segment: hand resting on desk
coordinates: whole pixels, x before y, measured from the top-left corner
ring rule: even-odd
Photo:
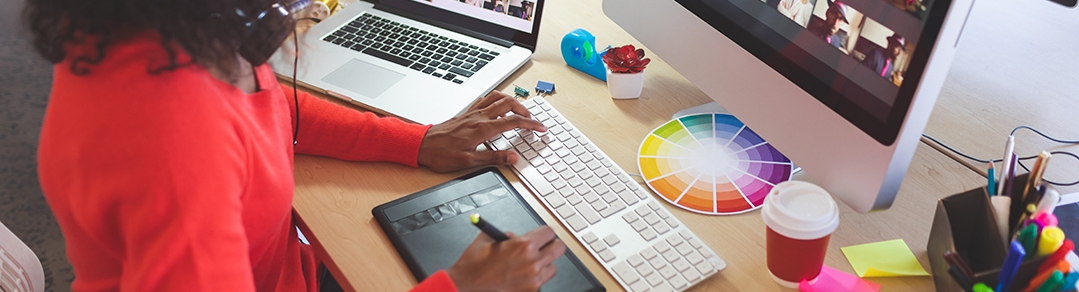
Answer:
[[[480,152],[474,151],[481,143],[502,132],[517,128],[541,131],[547,131],[546,127],[539,122],[531,119],[529,111],[511,96],[496,91],[492,92],[474,104],[464,114],[429,128],[421,143],[418,155],[418,163],[427,167],[436,172],[450,172],[485,165],[508,165],[516,163],[518,156],[513,151],[486,151]],[[511,111],[515,114],[507,116]]]
[[[484,233],[480,233],[475,240],[465,251],[456,263],[447,272],[460,292],[483,291],[536,291],[556,274],[555,260],[562,256],[566,249],[565,244],[557,238],[549,226],[541,226],[521,236],[507,232],[508,240],[496,242]]]

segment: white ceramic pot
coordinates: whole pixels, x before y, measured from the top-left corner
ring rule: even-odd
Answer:
[[[639,97],[643,87],[644,75],[645,71],[643,70],[637,73],[613,73],[608,69],[606,73],[608,87],[613,99],[631,99]]]

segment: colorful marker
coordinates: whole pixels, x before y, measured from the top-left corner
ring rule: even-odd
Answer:
[[[1030,259],[1035,253],[1036,255],[1037,248],[1038,226],[1035,224],[1030,224],[1021,229],[1018,238],[1018,243],[1020,243],[1023,248],[1025,257]]]
[[[1058,221],[1057,217],[1053,214],[1049,213],[1039,212],[1034,216],[1033,220],[1043,223],[1043,226],[1058,226]]]
[[[1068,238],[1052,255],[1048,257],[1038,269],[1037,272],[1039,274],[1051,269],[1056,266],[1059,262],[1064,261],[1067,254],[1071,252],[1074,248],[1073,242]]]
[[[1040,287],[1041,287],[1051,279],[1054,273],[1060,273],[1063,271],[1070,271],[1071,265],[1066,261],[1061,261],[1056,265],[1049,270],[1036,274],[1029,282],[1025,289],[1021,290],[1021,292],[1033,292]]]
[[[1022,245],[1019,242],[1012,240],[1009,247],[1010,248],[1004,263],[998,276],[998,284],[995,291],[1005,291],[1009,288],[1014,276],[1020,265],[1022,260],[1026,253]]]
[[[1060,288],[1062,288],[1064,279],[1063,274],[1059,271],[1054,271],[1052,275],[1047,279],[1045,281],[1035,292],[1053,292],[1060,291]]]
[[[1046,226],[1042,231],[1038,242],[1038,246],[1037,250],[1038,256],[1048,255],[1053,253],[1062,246],[1065,239],[1065,234],[1058,226]]]

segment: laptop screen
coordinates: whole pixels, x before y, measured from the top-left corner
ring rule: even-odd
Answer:
[[[545,0],[379,0],[375,8],[396,13],[448,29],[497,43],[495,40],[507,41],[534,51],[538,35]]]
[[[478,19],[505,27],[528,33],[532,33],[535,2],[534,0],[413,0],[413,1],[429,5],[466,16]]]

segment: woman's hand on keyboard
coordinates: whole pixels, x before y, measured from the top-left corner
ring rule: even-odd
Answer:
[[[539,131],[547,131],[546,126],[532,119],[527,109],[513,97],[497,91],[492,92],[471,106],[467,112],[440,124],[430,127],[421,143],[418,155],[418,163],[438,172],[448,172],[486,165],[509,165],[517,162],[517,154],[511,151],[476,151],[477,147],[485,141],[502,132],[518,128]]]
[[[509,240],[496,242],[482,232],[465,251],[456,263],[447,272],[460,292],[483,291],[536,291],[556,274],[556,266],[552,263],[566,251],[565,243],[555,237],[555,233],[547,226],[541,226],[521,236],[516,236],[508,232]]]

